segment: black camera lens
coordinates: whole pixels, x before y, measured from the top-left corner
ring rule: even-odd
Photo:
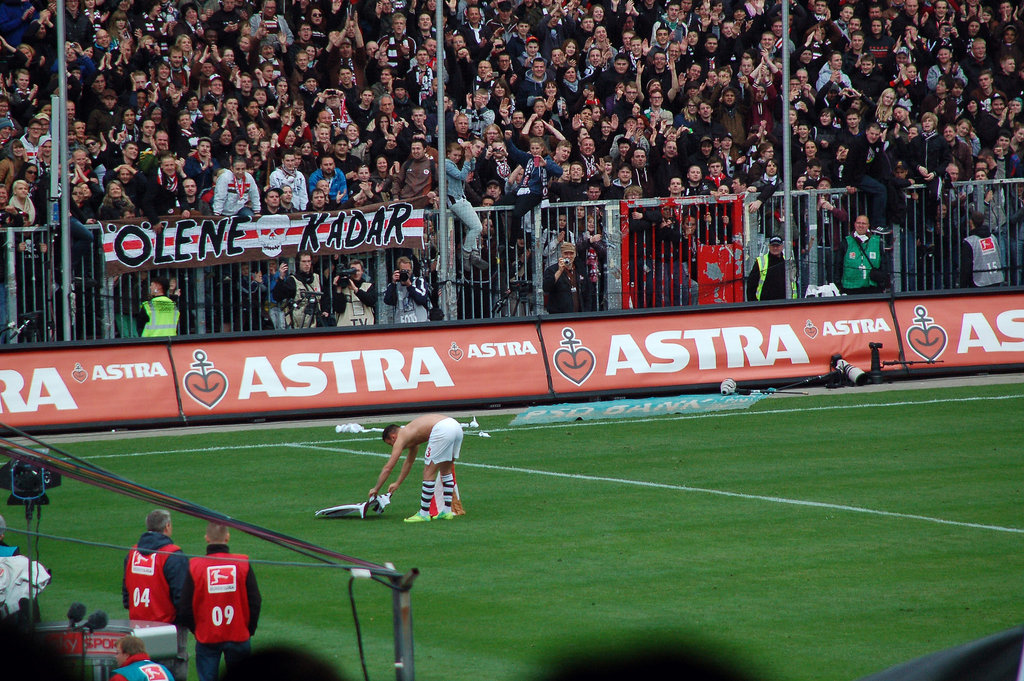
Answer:
[[[399,281],[403,283],[409,281],[410,277],[409,273],[408,272],[403,270],[404,271],[400,271],[399,277]]]

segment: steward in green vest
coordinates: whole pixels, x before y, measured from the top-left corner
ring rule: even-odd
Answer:
[[[861,215],[854,220],[854,234],[846,237],[842,244],[839,261],[841,268],[839,279],[842,291],[848,294],[857,294],[880,293],[885,290],[879,281],[888,279],[887,271],[884,266],[882,244],[878,235],[870,233],[870,224],[867,216]]]
[[[136,316],[136,322],[142,337],[173,336],[177,334],[177,327],[180,314],[174,301],[166,295],[169,288],[169,280],[164,277],[154,277],[151,281],[151,299],[142,303],[140,311]]]

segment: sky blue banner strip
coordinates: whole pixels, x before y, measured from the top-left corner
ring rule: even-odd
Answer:
[[[566,422],[581,420],[597,420],[688,413],[703,413],[715,411],[746,409],[769,395],[756,393],[749,395],[683,395],[671,397],[635,399],[626,399],[592,403],[571,403],[534,407],[521,412],[511,421],[511,425]]]

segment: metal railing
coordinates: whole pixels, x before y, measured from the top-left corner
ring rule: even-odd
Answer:
[[[618,201],[541,204],[525,217],[521,227],[509,225],[509,207],[494,206],[476,209],[485,227],[478,252],[487,266],[475,267],[462,256],[462,222],[449,214],[447,229],[437,230],[437,212],[424,213],[431,237],[426,249],[413,254],[420,272],[431,282],[433,301],[447,319],[490,319],[544,313],[543,271],[556,260],[559,241],[579,241],[599,233],[601,249],[585,249],[581,262],[592,290],[588,312],[634,307],[697,305],[743,298],[718,293],[746,275],[771,234],[785,234],[799,292],[839,279],[835,252],[857,215],[866,211],[861,195],[840,189],[792,191],[793,220],[786,219],[781,192],[751,213],[752,196],[744,197],[741,233],[729,226],[728,198],[701,197],[682,201],[674,214],[680,228],[688,217],[699,220],[693,239],[701,246],[725,245],[739,240],[743,259],[742,274],[699,287],[698,261],[686,262],[688,278],[664,249],[634,244]],[[7,227],[2,231],[7,247],[0,293],[1,342],[41,342],[138,337],[135,317],[148,292],[149,278],[160,275],[170,278],[181,310],[179,334],[188,335],[265,331],[284,328],[284,317],[267,284],[277,259],[191,268],[165,269],[105,276],[98,231],[94,231],[92,250],[75,259],[70,292],[62,291],[56,230],[46,227]],[[884,236],[895,291],[940,291],[959,287],[960,244],[967,233],[970,210],[982,211],[998,243],[1006,287],[1024,285],[1024,179],[912,185],[905,191],[903,218]],[[395,252],[383,250],[359,256],[378,292],[377,325],[394,324],[393,310],[383,304],[383,293],[395,267]],[[316,256],[314,266],[328,292],[322,300],[329,311],[331,274],[340,256]],[[629,204],[656,210],[665,200],[651,199]],[[63,338],[64,315],[70,318],[71,338]]]
[[[1005,280],[1002,286],[1024,285],[1024,179],[932,183],[908,187],[903,194],[906,206],[890,205],[890,213],[903,214],[902,218],[882,228],[895,292],[948,290],[959,287],[961,242],[969,233],[968,219],[971,211],[982,212],[997,241]],[[792,191],[792,204],[796,222],[783,219],[783,195],[776,193],[754,214],[748,214],[745,241],[749,247],[746,271],[750,270],[750,259],[764,250],[763,243],[766,234],[785,233],[793,249],[798,289],[802,293],[806,288],[840,280],[834,251],[848,233],[856,216],[867,213],[864,197],[857,193],[849,194],[845,188]]]

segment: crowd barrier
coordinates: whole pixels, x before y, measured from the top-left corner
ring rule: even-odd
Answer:
[[[412,254],[434,290],[434,303],[450,321],[528,317],[544,312],[543,270],[555,261],[560,239],[581,240],[590,230],[602,235],[602,249],[587,251],[579,266],[587,268],[593,301],[585,313],[638,308],[678,308],[743,301],[743,280],[766,245],[766,235],[785,233],[797,292],[835,280],[834,249],[864,207],[861,195],[834,189],[792,192],[793,220],[786,220],[783,195],[778,193],[752,212],[753,195],[575,203],[542,203],[518,225],[510,225],[506,206],[477,209],[487,233],[480,246],[487,268],[472,268],[462,261],[462,223],[450,214],[447,229],[437,230],[434,210],[401,214],[415,240],[395,237],[386,216],[331,213],[265,217],[255,224],[237,225],[222,217],[202,223],[171,220],[157,239],[145,224],[109,223],[94,231],[93,250],[75,261],[69,291],[63,292],[56,233],[46,227],[0,229],[8,245],[0,291],[0,343],[26,343],[134,338],[139,335],[133,317],[149,293],[148,279],[157,275],[169,277],[180,295],[180,336],[268,331],[281,321],[265,283],[280,257],[292,257],[298,248],[317,246],[314,266],[326,282],[342,257],[360,257],[378,290],[377,323],[383,327],[393,325],[393,312],[380,301],[399,254]],[[907,190],[904,222],[884,237],[896,292],[955,290],[958,286],[959,250],[970,210],[982,210],[996,237],[1006,278],[1003,287],[1024,285],[1024,179],[910,186]],[[630,209],[655,210],[668,207],[682,234],[688,221],[696,222],[693,234],[667,246],[653,237],[641,238],[630,225]],[[111,262],[117,244],[125,261]]]
[[[848,297],[759,305],[717,305],[686,309],[621,311],[583,317],[551,316],[484,322],[439,322],[388,329],[358,328],[174,338],[36,346],[7,346],[0,350],[0,420],[15,427],[38,431],[335,415],[577,400],[644,394],[676,394],[715,387],[726,378],[750,384],[779,386],[828,373],[833,354],[867,370],[871,363],[870,343],[879,344],[884,369],[904,376],[984,370],[1013,370],[1024,366],[1024,299],[1011,291],[981,295],[969,293],[888,298]]]
[[[969,233],[968,219],[972,211],[982,212],[999,246],[1001,266],[1005,277],[1004,286],[1024,286],[1024,179],[953,182],[936,181],[927,185],[912,185],[904,191],[905,204],[890,208],[890,213],[903,214],[893,230],[885,229],[884,241],[889,257],[888,267],[893,274],[893,286],[897,292],[953,290],[959,288],[960,250],[962,241]],[[855,216],[869,213],[865,195],[840,188],[792,191],[792,209],[797,221],[785,220],[784,195],[778,191],[756,213],[748,214],[744,240],[747,252],[754,257],[763,249],[764,234],[787,233],[789,242],[794,245],[792,254],[798,291],[802,294],[810,286],[819,286],[836,280],[835,246],[850,232]],[[749,272],[752,262],[749,257],[745,271]]]

